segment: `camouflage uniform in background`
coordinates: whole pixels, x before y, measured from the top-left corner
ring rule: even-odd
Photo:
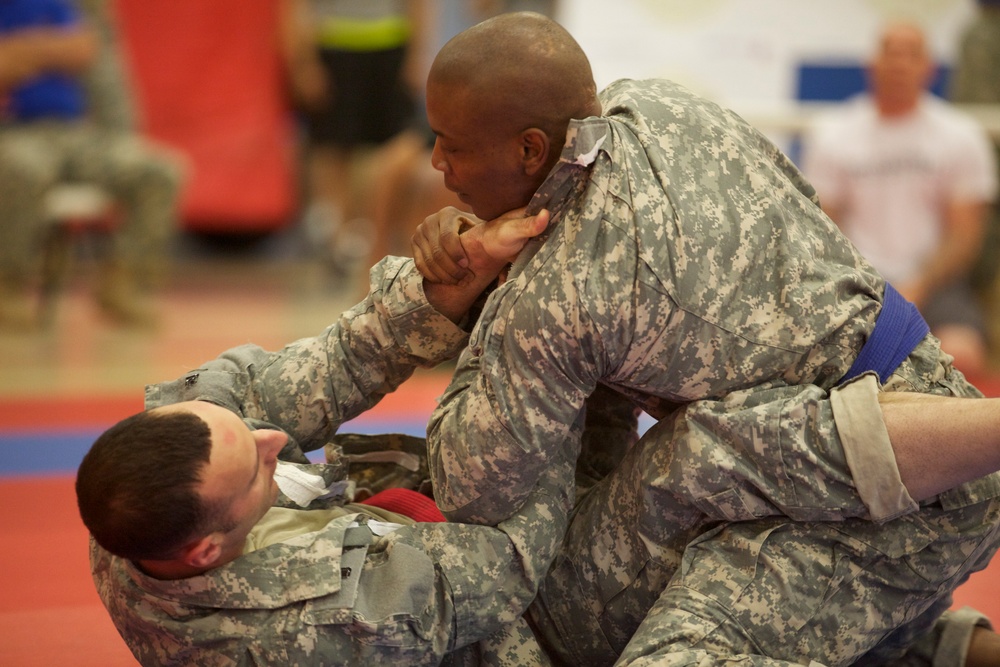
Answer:
[[[877,402],[878,383],[870,373],[839,386],[872,331],[883,304],[884,281],[822,213],[812,187],[769,141],[736,116],[668,81],[619,81],[602,93],[603,116],[571,122],[562,159],[530,203],[529,212],[545,207],[553,213],[548,231],[518,256],[507,281],[491,295],[428,429],[431,473],[438,505],[450,519],[483,523],[499,522],[522,504],[552,460],[574,460],[581,445],[575,425],[586,397],[602,384],[616,390],[659,420],[612,474],[584,497],[574,512],[566,541],[529,614],[552,655],[570,664],[642,664],[649,654],[667,664],[710,664],[717,660],[849,664],[866,656],[885,662],[928,633],[967,574],[984,567],[1000,543],[1000,476],[992,475],[917,505],[902,486]],[[929,335],[885,381],[884,389],[979,397]]]
[[[340,492],[299,508],[283,496],[271,511],[248,538],[248,551],[231,563],[191,578],[167,582],[148,577],[132,564],[91,544],[92,571],[98,592],[123,638],[143,665],[304,665],[377,664],[398,665],[473,664],[521,666],[547,663],[522,616],[566,528],[572,470],[569,460],[554,464],[524,509],[496,528],[439,523],[386,527],[385,522],[412,523],[406,519],[369,506],[350,504],[352,493],[343,483],[354,461],[334,456],[330,465],[307,466]],[[431,366],[456,353],[467,335],[430,307],[422,294],[422,279],[409,263],[395,257],[372,270],[379,288],[317,338],[303,339],[274,354],[251,345],[236,348],[180,379],[147,388],[147,408],[187,400],[207,400],[236,411],[254,428],[282,428],[292,437],[281,458],[301,460],[302,452],[322,447],[342,423],[358,415],[410,376],[415,366]],[[276,542],[265,534],[274,523],[291,528],[296,535]],[[338,442],[357,455],[358,443],[349,437]]]
[[[97,33],[100,47],[96,62],[78,79],[85,92],[86,106],[84,119],[43,118],[25,121],[0,115],[0,281],[16,291],[27,287],[36,273],[40,246],[46,223],[45,194],[59,182],[80,182],[98,185],[116,202],[123,215],[111,240],[111,256],[104,270],[108,281],[122,280],[119,275],[126,273],[130,282],[146,285],[162,280],[169,240],[174,235],[182,170],[178,157],[142,139],[136,126],[136,113],[122,61],[115,20],[106,0],[81,0],[78,5]]]
[[[1000,77],[996,76],[1000,68],[1000,1],[979,1],[979,13],[962,37],[958,59],[955,64],[950,84],[949,97],[951,101],[960,104],[1000,104]],[[1000,333],[1000,299],[998,279],[1000,272],[1000,204],[994,201],[991,214],[987,216],[987,227],[980,256],[971,274],[972,284],[984,294],[992,312],[994,336]],[[1000,164],[1000,137],[992,136],[998,164]]]

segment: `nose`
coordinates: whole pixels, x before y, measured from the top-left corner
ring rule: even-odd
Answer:
[[[433,168],[442,172],[446,172],[447,164],[444,158],[443,153],[439,146],[440,141],[436,138],[431,155],[431,160]]]
[[[288,435],[282,431],[271,429],[258,429],[253,432],[256,444],[258,448],[262,458],[268,461],[276,459],[278,454],[288,441]]]

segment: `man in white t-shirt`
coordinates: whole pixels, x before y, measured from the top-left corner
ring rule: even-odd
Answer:
[[[926,91],[935,72],[922,29],[909,23],[892,23],[883,30],[877,51],[869,67],[870,94],[862,95],[818,122],[805,143],[804,170],[817,190],[823,208],[868,259],[906,297],[917,305],[959,369],[974,375],[982,371],[988,354],[982,315],[966,277],[975,262],[984,232],[986,206],[997,193],[996,165],[985,132],[973,121]]]

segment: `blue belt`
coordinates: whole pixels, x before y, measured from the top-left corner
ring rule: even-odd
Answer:
[[[886,283],[883,305],[871,334],[863,346],[851,367],[838,384],[841,384],[867,371],[875,371],[883,385],[889,376],[910,354],[929,332],[929,327],[915,306],[899,294],[890,284]]]

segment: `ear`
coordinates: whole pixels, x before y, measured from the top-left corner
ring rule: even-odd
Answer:
[[[221,534],[213,533],[183,547],[180,558],[185,564],[198,569],[206,569],[212,567],[220,558],[222,554]]]
[[[548,162],[549,152],[551,142],[547,134],[539,128],[530,128],[521,132],[521,159],[526,175],[533,176],[546,167]]]

